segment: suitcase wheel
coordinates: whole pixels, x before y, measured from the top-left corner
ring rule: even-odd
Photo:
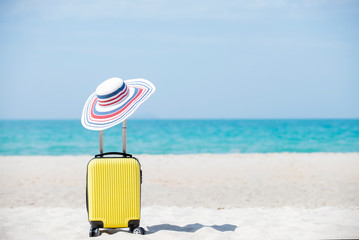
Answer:
[[[144,235],[145,233],[145,232],[144,228],[140,227],[135,227],[137,228],[134,228],[132,232],[133,234],[137,234]]]
[[[100,234],[99,228],[93,228],[91,227],[89,231],[89,237],[98,237]]]

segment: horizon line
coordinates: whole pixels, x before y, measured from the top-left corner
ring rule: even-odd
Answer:
[[[158,121],[165,120],[183,121],[188,120],[359,120],[359,118],[350,118],[352,117],[347,118],[343,117],[331,118],[308,118],[302,117],[304,118],[139,118],[125,119],[128,120],[160,120]],[[57,121],[61,120],[66,121],[81,121],[81,119],[73,118],[4,118],[0,118],[0,121],[53,121]]]

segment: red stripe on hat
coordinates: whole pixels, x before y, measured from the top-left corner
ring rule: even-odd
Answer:
[[[116,112],[111,114],[115,116],[109,117],[108,117],[112,115],[106,115],[104,116],[109,118],[101,119],[99,119],[99,115],[93,114],[92,113],[98,99],[96,98],[96,94],[95,96],[91,103],[89,108],[88,109],[88,113],[87,115],[90,122],[92,121],[93,122],[106,124],[109,121],[116,120],[114,119],[121,117],[117,115],[120,115],[121,111]],[[141,86],[136,86],[139,90],[134,99],[138,100],[137,99],[142,97],[146,92],[146,88],[144,88]],[[131,107],[134,103],[132,101],[128,103],[123,109],[126,110]],[[95,118],[94,118],[90,116],[95,116]]]
[[[123,99],[123,97],[127,96],[128,92],[128,90],[127,85],[125,89],[125,90],[117,96],[113,97],[112,99],[104,100],[105,101],[101,100],[98,99],[98,102],[100,106],[106,106],[116,103],[122,99]],[[106,104],[105,103],[118,99],[118,98],[122,98],[121,99],[116,101],[112,103]]]
[[[100,104],[100,102],[104,102],[99,100],[98,99],[98,104],[101,106],[107,106],[112,105],[119,102],[120,101],[128,95],[128,91],[127,90],[127,94],[123,93],[121,94],[117,97],[112,100],[114,100],[119,97],[123,94],[126,94],[119,99],[114,102],[106,104]],[[105,102],[111,101],[109,100]]]
[[[91,106],[90,115],[93,119],[99,119],[99,120],[103,119],[107,119],[115,116],[120,114],[138,98],[144,90],[141,88],[135,98],[134,98],[124,107],[117,112],[107,115],[101,115],[103,116],[97,115],[95,115],[92,110],[96,101],[93,102]],[[96,97],[95,99],[97,99]]]

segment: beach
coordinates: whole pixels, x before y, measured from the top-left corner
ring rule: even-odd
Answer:
[[[205,154],[183,155],[137,155],[143,170],[141,226],[147,230],[147,234],[143,236],[132,235],[126,230],[103,230],[100,238],[105,239],[346,239],[359,238],[359,153],[274,153],[272,154]],[[93,156],[1,156],[0,161],[0,203],[1,239],[88,239],[89,224],[87,218],[85,193],[86,181],[86,165]]]

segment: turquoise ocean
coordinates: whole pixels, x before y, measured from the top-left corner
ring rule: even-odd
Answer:
[[[135,120],[129,119],[127,123],[128,127],[128,152],[135,154],[184,154],[215,153],[219,154],[232,153],[263,153],[286,152],[359,152],[359,120]],[[98,132],[84,129],[79,120],[0,120],[0,155],[93,155],[98,153]],[[104,131],[104,148],[105,152],[122,150],[121,124]]]

